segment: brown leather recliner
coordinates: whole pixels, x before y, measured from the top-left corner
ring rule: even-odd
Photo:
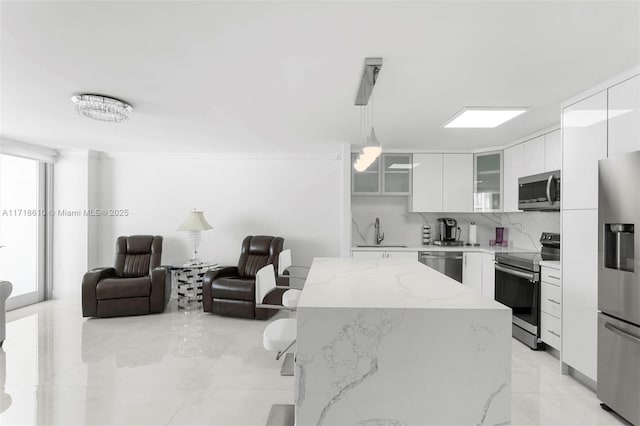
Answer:
[[[135,236],[118,236],[116,244],[115,266],[107,268],[95,268],[85,274],[82,283],[82,301],[83,317],[108,317],[146,314],[163,312],[169,300],[171,288],[171,275],[168,268],[160,266],[162,251],[163,236],[135,235]]]
[[[278,257],[283,247],[284,239],[280,237],[264,236],[248,236],[243,240],[240,258],[237,267],[225,267],[219,270],[209,271],[203,277],[203,310],[215,314],[245,318],[268,319],[276,313],[277,309],[256,308],[256,303],[272,304],[277,305],[281,304],[281,297],[284,290],[273,291],[262,301],[255,301],[255,276],[257,271],[268,264],[273,264],[275,269],[278,270]]]

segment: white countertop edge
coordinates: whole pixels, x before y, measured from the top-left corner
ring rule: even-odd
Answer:
[[[553,261],[547,260],[543,260],[539,262],[540,266],[545,267],[547,267],[559,270],[561,269],[561,261]]]

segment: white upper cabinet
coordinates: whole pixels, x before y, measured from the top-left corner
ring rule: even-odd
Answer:
[[[503,189],[504,199],[503,206],[504,212],[518,212],[518,178],[525,175],[523,174],[524,166],[524,144],[518,144],[504,150],[504,165],[503,163],[504,181]]]
[[[598,205],[598,161],[607,157],[607,91],[604,90],[563,109],[562,115],[563,125],[563,144],[562,205],[563,209],[596,209]]]
[[[497,152],[481,153],[474,155],[474,211],[478,212],[501,211],[502,207],[502,151]]]
[[[618,155],[627,152],[635,151],[640,149],[640,74],[634,77],[624,81],[608,89],[608,153],[609,157]]]
[[[443,207],[445,212],[473,212],[473,154],[443,154]]]
[[[443,154],[416,154],[413,155],[414,168],[413,166],[413,194],[410,200],[410,210],[416,212],[443,212]]]
[[[538,137],[527,141],[523,143],[524,161],[524,168],[522,174],[524,176],[539,174],[545,172],[545,147],[544,136],[540,136]]]
[[[358,155],[359,154],[352,153],[351,158],[351,188],[352,194],[373,194],[377,195],[381,193],[380,158],[377,158],[364,172],[356,172],[353,166]]]
[[[559,129],[544,135],[544,164],[545,172],[549,172],[562,169],[562,163],[561,131]]]
[[[411,174],[412,154],[382,154],[382,156],[377,158],[366,170],[358,173],[352,165],[351,169],[352,187],[351,191],[353,195],[411,195]],[[353,166],[358,155],[353,153],[351,157]]]

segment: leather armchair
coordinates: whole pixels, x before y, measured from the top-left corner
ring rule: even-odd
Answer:
[[[163,312],[169,300],[171,289],[171,275],[168,268],[160,266],[162,251],[163,236],[136,235],[136,236],[121,236],[117,238],[115,261],[114,267],[92,269],[84,275],[82,283],[82,303],[83,317],[108,317],[146,314]]]
[[[258,304],[280,305],[282,293],[286,290],[273,291],[262,301],[255,301],[255,278],[257,271],[268,264],[273,264],[276,271],[278,267],[278,257],[283,247],[284,239],[280,237],[264,236],[247,236],[243,241],[238,265],[207,272],[203,279],[203,311],[220,315],[246,318],[267,319],[274,315],[278,310],[255,307]]]

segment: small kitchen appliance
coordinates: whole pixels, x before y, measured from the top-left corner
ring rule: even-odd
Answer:
[[[560,211],[561,206],[560,191],[560,184],[561,172],[559,170],[551,172],[518,178],[518,209],[525,211]]]
[[[438,218],[439,225],[440,231],[440,239],[433,242],[434,245],[445,246],[460,246],[465,245],[463,241],[459,240],[460,234],[460,229],[457,225],[457,221],[452,218]]]
[[[511,308],[512,312],[512,336],[537,351],[540,341],[540,291],[541,285],[539,260],[560,260],[560,234],[543,232],[540,238],[542,248],[540,252],[522,252],[496,253],[495,260],[495,300]]]

